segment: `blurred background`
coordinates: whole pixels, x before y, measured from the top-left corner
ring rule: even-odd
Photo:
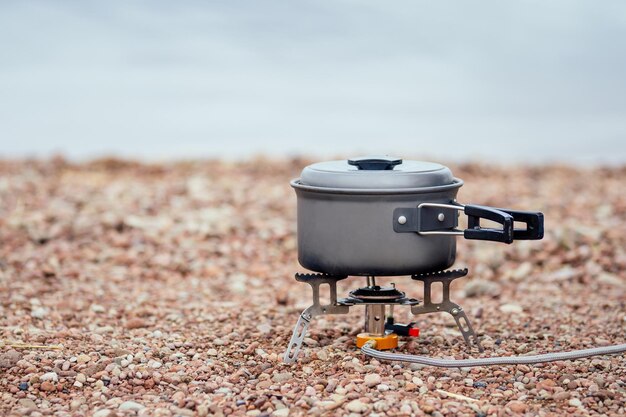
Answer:
[[[453,1],[331,1],[179,2],[153,1],[4,1],[0,3],[0,158],[43,157],[58,153],[80,160],[107,155],[155,160],[204,157],[238,159],[259,155],[327,157],[371,153],[385,153],[443,160],[478,160],[519,163],[625,164],[626,160],[626,3],[622,1]]]

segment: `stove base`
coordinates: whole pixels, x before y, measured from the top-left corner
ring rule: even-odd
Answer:
[[[456,279],[466,276],[468,272],[467,268],[460,270],[450,270],[433,273],[412,275],[412,280],[423,281],[424,299],[422,303],[415,299],[403,297],[387,298],[383,297],[377,298],[368,296],[357,299],[352,296],[341,300],[337,300],[337,282],[348,277],[323,274],[296,274],[296,280],[311,285],[313,294],[313,304],[301,314],[295,327],[289,344],[283,358],[285,363],[293,363],[297,358],[310,323],[313,317],[321,315],[334,314],[348,314],[350,306],[359,305],[369,306],[374,305],[410,305],[412,315],[416,315],[440,312],[447,312],[453,317],[465,341],[469,348],[476,346],[482,353],[483,349],[480,344],[466,314],[460,306],[450,300],[450,284]],[[387,335],[378,334],[373,336],[382,339],[393,336],[387,340],[377,341],[377,349],[385,349],[381,346],[391,346],[386,349],[392,349],[396,347],[398,338],[394,332]],[[327,284],[330,289],[330,297],[329,304],[321,305],[319,286]],[[442,298],[440,302],[433,302],[431,288],[433,283],[442,283]],[[367,333],[361,333],[357,338],[357,346],[360,347],[367,342],[365,334],[373,337]],[[378,287],[374,285],[360,289],[370,292]],[[395,335],[395,346],[392,340]],[[359,340],[364,342],[359,346]]]

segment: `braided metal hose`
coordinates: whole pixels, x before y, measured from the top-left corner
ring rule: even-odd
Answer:
[[[568,360],[572,360],[600,355],[608,355],[626,352],[626,344],[621,344],[609,346],[563,352],[557,352],[537,355],[523,356],[499,357],[493,357],[473,359],[440,359],[423,356],[383,352],[375,349],[375,341],[369,341],[360,349],[364,354],[381,360],[398,361],[416,363],[429,366],[448,368],[506,365],[534,364]]]

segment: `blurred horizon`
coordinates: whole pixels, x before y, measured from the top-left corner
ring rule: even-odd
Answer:
[[[0,3],[0,158],[46,157],[58,154],[77,161],[111,156],[148,161],[190,159],[248,159],[257,156],[323,158],[369,154],[384,154],[443,161],[493,161],[504,163],[626,164],[626,3],[618,1],[487,2],[411,2],[337,1],[264,2],[140,1],[83,2],[10,1]]]

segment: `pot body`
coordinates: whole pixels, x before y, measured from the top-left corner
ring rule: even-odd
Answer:
[[[383,193],[372,190],[329,190],[301,185],[298,180],[291,181],[297,195],[298,259],[303,267],[313,271],[335,275],[353,275],[396,276],[444,270],[455,262],[456,238],[450,235],[421,235],[417,233],[397,233],[394,229],[394,210],[398,208],[416,207],[423,202],[448,204],[454,201],[463,181],[456,179],[454,183],[443,187],[434,187],[425,189],[389,191]]]

